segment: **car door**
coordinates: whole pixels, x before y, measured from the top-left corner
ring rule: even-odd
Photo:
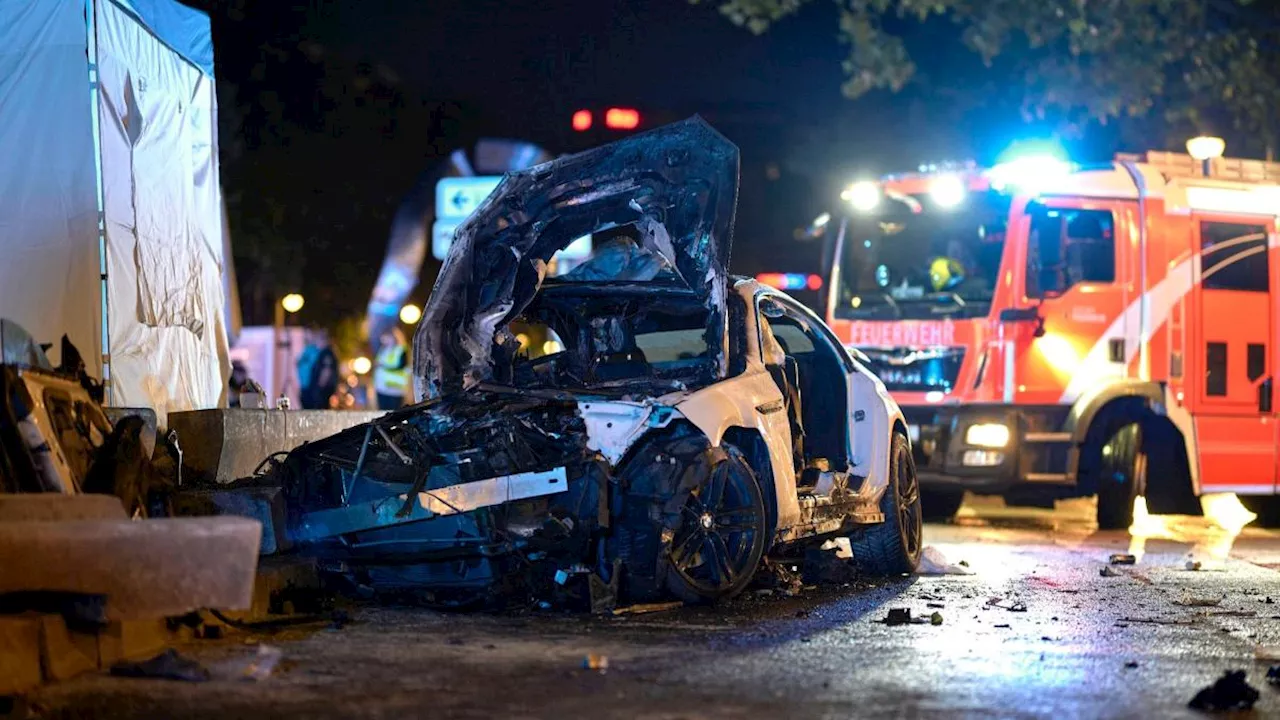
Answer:
[[[808,455],[813,458],[825,458],[833,470],[851,469],[858,454],[849,429],[853,420],[853,392],[850,380],[855,367],[850,357],[832,331],[810,311],[789,297],[780,295],[770,295],[762,301],[761,314],[769,323],[774,335],[789,355],[798,359],[802,374],[800,384]]]

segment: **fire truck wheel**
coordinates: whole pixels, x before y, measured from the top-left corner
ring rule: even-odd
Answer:
[[[921,489],[921,507],[924,522],[950,522],[963,504],[964,490],[928,489]]]
[[[873,576],[889,576],[915,572],[919,563],[922,546],[922,521],[919,485],[910,445],[905,436],[895,432],[891,449],[888,484],[879,506],[886,517],[882,523],[870,526],[849,538],[855,563],[860,573]]]
[[[1144,486],[1145,457],[1141,451],[1141,432],[1139,424],[1131,423],[1119,428],[1101,448],[1101,459],[1097,484],[1097,524],[1101,530],[1127,529],[1133,522],[1133,507]]]
[[[1241,495],[1239,498],[1244,507],[1258,516],[1256,522],[1260,527],[1273,528],[1280,527],[1280,496],[1251,496]]]

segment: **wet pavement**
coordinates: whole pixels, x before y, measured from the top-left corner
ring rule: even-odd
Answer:
[[[1220,527],[1206,518],[1137,518],[1133,534],[1095,531],[1089,501],[1062,502],[1055,511],[1004,508],[998,501],[969,502],[953,525],[928,525],[925,540],[953,563],[965,560],[972,575],[928,576],[802,591],[797,597],[753,592],[721,608],[688,608],[624,617],[588,618],[558,614],[460,615],[405,608],[364,608],[347,627],[294,630],[276,636],[236,637],[182,646],[182,652],[203,662],[221,679],[201,684],[91,676],[51,688],[34,698],[35,707],[49,717],[463,717],[720,718],[752,716],[811,717],[1196,717],[1186,702],[1227,670],[1242,669],[1261,694],[1256,716],[1280,716],[1280,691],[1265,684],[1267,663],[1255,660],[1255,649],[1280,643],[1280,533],[1239,526],[1239,506],[1230,502],[1211,507]],[[259,682],[230,679],[256,653],[259,642],[281,649],[285,659],[270,677]],[[887,625],[881,622],[893,608],[909,608],[915,616],[941,613],[942,624]],[[1111,553],[1134,554],[1137,564],[1110,566]]]

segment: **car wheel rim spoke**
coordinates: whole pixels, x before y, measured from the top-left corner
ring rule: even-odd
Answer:
[[[704,547],[708,548],[707,553],[714,580],[721,586],[732,585],[737,577],[732,563],[729,550],[723,539],[719,533],[709,533],[704,543]]]
[[[672,561],[676,568],[681,571],[687,570],[696,553],[691,552],[691,549],[697,547],[701,542],[702,531],[695,526],[686,533],[681,541],[673,544],[671,555]]]
[[[707,489],[705,506],[708,511],[716,512],[723,503],[728,477],[728,463],[722,463],[713,470]]]

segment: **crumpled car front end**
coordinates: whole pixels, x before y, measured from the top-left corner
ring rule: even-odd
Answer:
[[[427,591],[433,601],[447,605],[509,601],[519,598],[602,609],[612,606],[622,592],[635,599],[660,594],[654,561],[659,548],[639,546],[662,541],[662,527],[678,525],[681,492],[710,443],[660,400],[629,401],[483,387],[391,415],[294,451],[271,474],[286,487],[290,541],[356,583],[386,593]]]

